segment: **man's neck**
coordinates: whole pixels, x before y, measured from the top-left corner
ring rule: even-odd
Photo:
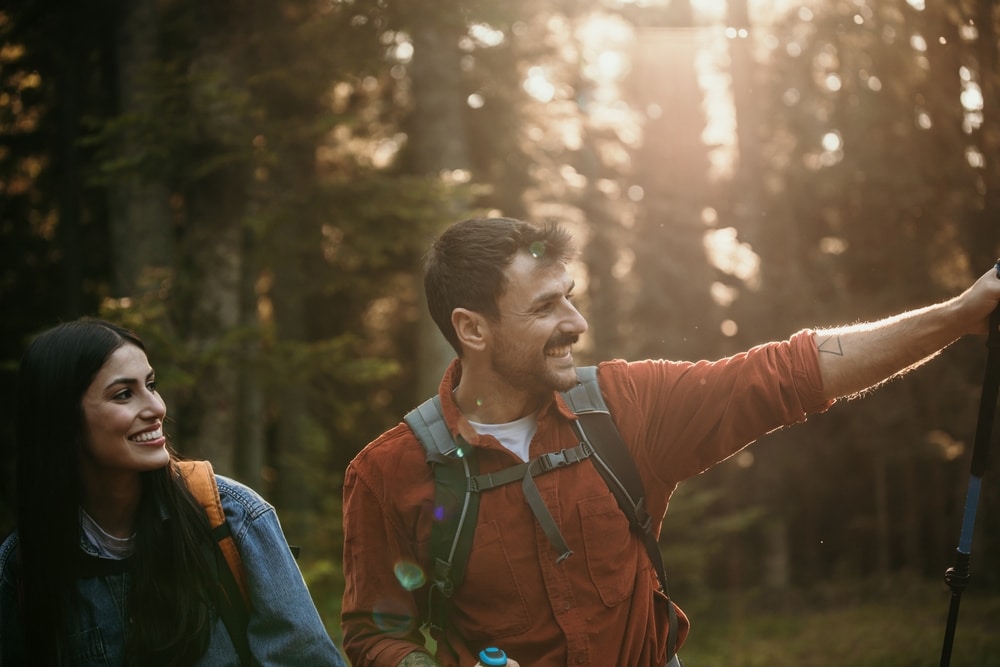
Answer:
[[[486,382],[477,382],[467,376],[463,376],[461,382],[453,391],[456,402],[463,415],[469,420],[485,424],[499,424],[512,422],[534,413],[541,407],[547,397],[530,394],[526,392],[515,390],[505,383],[495,377]]]

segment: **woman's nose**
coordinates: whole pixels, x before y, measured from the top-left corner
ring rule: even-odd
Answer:
[[[152,391],[147,391],[147,399],[144,406],[143,411],[153,417],[158,418],[165,416],[166,410],[165,402],[159,393]]]

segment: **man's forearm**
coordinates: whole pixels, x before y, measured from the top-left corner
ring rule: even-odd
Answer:
[[[1000,260],[997,266],[984,273],[973,285],[958,296],[942,303],[911,311],[873,323],[856,325],[815,332],[825,396],[830,399],[857,394],[919,365],[962,336],[973,333],[982,334],[987,332],[989,319],[1000,303]]]
[[[815,335],[825,395],[830,399],[858,394],[920,365],[956,340],[965,332],[957,323],[952,302],[946,302],[875,322],[817,331]]]

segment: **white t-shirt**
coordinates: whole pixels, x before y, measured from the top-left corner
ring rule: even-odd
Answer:
[[[97,547],[100,557],[117,560],[121,560],[131,556],[134,551],[135,535],[125,538],[119,538],[109,534],[84,510],[79,508],[81,529],[92,544]]]
[[[537,429],[537,417],[534,413],[515,421],[501,424],[485,424],[469,421],[476,432],[482,435],[493,435],[506,448],[512,452],[525,462],[529,461],[529,449],[530,443]]]

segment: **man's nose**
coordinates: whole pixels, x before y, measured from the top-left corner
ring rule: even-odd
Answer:
[[[586,320],[576,307],[570,302],[568,305],[571,311],[570,316],[568,319],[569,330],[576,335],[581,335],[587,332],[589,326]]]

